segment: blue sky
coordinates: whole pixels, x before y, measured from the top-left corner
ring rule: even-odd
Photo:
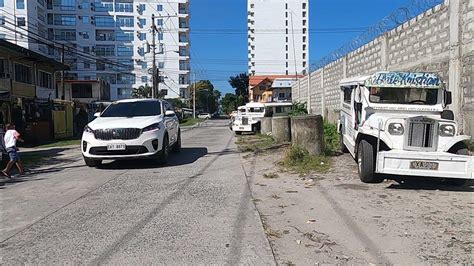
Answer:
[[[191,64],[196,73],[197,79],[210,79],[214,86],[224,94],[228,92],[233,92],[233,88],[227,82],[229,76],[247,71],[247,0],[191,0]],[[332,33],[325,33],[311,32],[318,29],[337,28],[350,28],[367,27],[375,24],[398,8],[409,5],[410,0],[310,0],[310,64],[330,53],[357,36],[358,32]]]

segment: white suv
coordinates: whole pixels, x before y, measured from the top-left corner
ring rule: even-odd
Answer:
[[[167,102],[163,100],[149,99],[133,99],[131,100],[122,100],[113,103],[100,114],[96,114],[97,118],[86,126],[83,133],[81,144],[81,149],[86,165],[92,167],[96,167],[100,166],[103,160],[115,160],[130,159],[153,158],[157,159],[159,163],[164,164],[167,162],[169,151],[179,152],[181,147],[181,137],[178,119],[171,105]]]

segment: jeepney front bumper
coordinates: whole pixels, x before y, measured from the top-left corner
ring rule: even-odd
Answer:
[[[419,176],[432,177],[470,179],[474,179],[474,156],[459,155],[443,152],[421,152],[400,150],[393,150],[389,151],[378,151],[376,173],[396,175]]]

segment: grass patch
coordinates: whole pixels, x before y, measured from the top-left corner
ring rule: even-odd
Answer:
[[[61,140],[54,142],[37,146],[37,148],[43,148],[60,147],[76,145],[80,145],[80,139],[75,139],[73,140]]]
[[[180,123],[180,126],[193,126],[197,124],[205,121],[205,119],[199,118],[185,118],[187,119],[183,119]]]
[[[260,134],[257,134],[253,135],[249,135],[239,136],[236,142],[236,143],[240,152],[254,152],[267,149],[272,147],[273,145],[274,147],[275,142],[271,136],[264,135]]]
[[[286,153],[284,159],[280,164],[287,169],[295,172],[301,175],[306,175],[312,172],[321,172],[319,173],[327,172],[331,167],[331,162],[329,157],[323,156],[318,156],[310,155],[308,151],[302,147],[294,146],[289,149]]]
[[[325,154],[329,156],[332,156],[337,154],[340,153],[340,136],[337,130],[337,125],[326,121],[324,121],[324,126],[323,130],[325,146]]]
[[[265,173],[263,174],[263,178],[270,179],[274,179],[279,178],[279,175],[277,173],[271,172],[273,173]]]

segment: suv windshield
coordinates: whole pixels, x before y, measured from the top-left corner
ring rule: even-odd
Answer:
[[[380,88],[378,87],[371,87],[367,89],[369,89],[370,93],[369,100],[374,103],[395,104],[414,104],[429,105],[433,105],[437,104],[438,100],[438,89],[420,88],[409,88],[387,87]]]
[[[109,106],[101,115],[101,117],[125,117],[146,116],[151,116],[160,115],[161,113],[160,103],[157,101],[151,101],[149,102],[128,102],[114,103]]]

